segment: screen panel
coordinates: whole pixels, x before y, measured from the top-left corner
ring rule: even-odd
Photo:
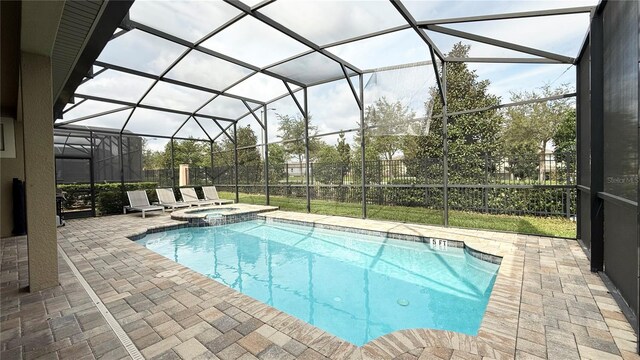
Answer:
[[[240,13],[240,11],[229,5],[221,1],[186,1],[136,1],[131,7],[129,13],[132,20],[148,25],[191,42],[197,41],[213,30],[227,22]]]
[[[219,52],[258,67],[265,67],[278,61],[286,59],[294,55],[302,53],[309,50],[309,48],[290,37],[275,29],[250,16],[246,16],[201,44],[204,47]]]
[[[361,69],[372,69],[430,60],[429,49],[423,40],[412,29],[408,29],[384,35],[332,47],[328,48],[327,50]]]
[[[76,90],[77,94],[96,96],[110,99],[126,101],[136,103],[149,88],[155,80],[113,70],[108,70],[80,85]]]
[[[167,73],[166,77],[188,83],[205,87],[211,89],[221,91],[225,89],[241,79],[254,72],[246,68],[193,49],[174,67]]]
[[[603,36],[604,54],[603,78],[604,132],[604,192],[614,195],[633,202],[637,202],[638,176],[638,65],[636,61],[638,54],[638,2],[634,1],[608,2],[603,11],[604,32]],[[604,253],[605,271],[619,290],[627,303],[638,313],[637,305],[638,295],[637,281],[638,265],[638,238],[637,207],[604,198]]]
[[[390,2],[384,1],[288,1],[277,1],[259,10],[259,11],[305,37],[318,45],[322,45],[382,30],[396,26],[406,24],[402,17]]]
[[[100,61],[156,75],[162,74],[187,48],[183,46],[139,30],[134,29],[108,42],[106,46],[98,57],[98,61]]]

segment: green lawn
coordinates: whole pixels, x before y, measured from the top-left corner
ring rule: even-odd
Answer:
[[[542,217],[487,214],[449,210],[449,225],[456,227],[475,228],[531,234],[575,238],[576,234],[576,223],[561,217]],[[367,218],[382,220],[434,225],[441,225],[443,221],[442,211],[417,207],[368,205]],[[347,203],[319,200],[311,200],[311,212],[318,214],[361,217],[361,207],[359,203]],[[270,196],[271,205],[280,207],[280,209],[290,211],[306,212],[306,199],[277,196]],[[240,193],[240,202],[261,205],[265,204],[265,196],[260,194]],[[235,199],[234,192],[219,192],[221,198]]]

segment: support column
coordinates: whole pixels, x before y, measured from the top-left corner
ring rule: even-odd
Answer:
[[[448,120],[447,113],[446,90],[446,62],[442,62],[442,78],[443,108],[442,114],[443,114],[443,166],[443,212],[444,226],[448,228],[449,222],[448,190]]]
[[[637,245],[637,287],[638,293],[636,299],[636,327],[637,331],[636,336],[640,331],[640,207],[637,207],[637,226],[638,232]],[[638,48],[638,71],[639,69],[638,78],[638,104],[640,104],[640,45]],[[640,105],[638,108],[638,135],[640,139]],[[640,341],[637,341],[636,353],[640,354]],[[638,160],[638,174],[640,177],[640,157]],[[637,188],[637,194],[640,194],[640,181]],[[640,6],[638,6],[638,18],[640,21]],[[640,140],[637,151],[640,153]],[[640,23],[639,25],[639,34],[640,32]]]
[[[95,186],[94,163],[94,144],[95,144],[94,140],[93,131],[89,131],[90,155],[89,163],[90,181],[90,186],[91,208],[91,216],[96,218],[96,205]]]
[[[239,180],[238,169],[238,155],[237,132],[237,123],[233,123],[233,129],[234,157],[234,167],[235,189],[235,202],[239,204],[239,188],[238,184]]]
[[[591,24],[590,40],[591,58],[591,187],[590,198],[591,204],[590,209],[591,231],[591,271],[595,272],[604,270],[604,201],[598,197],[598,193],[603,191],[604,185],[604,127],[603,120],[604,116],[603,87],[603,53],[604,49],[603,40],[603,21],[601,12],[595,12]]]
[[[176,180],[175,167],[175,157],[174,140],[172,137],[170,141],[171,143],[171,164],[170,162],[171,170],[172,189],[176,189],[176,185],[175,178]]]
[[[213,141],[210,141],[210,153],[211,171],[210,177],[211,179],[211,184],[209,185],[215,185],[214,182],[214,165],[213,146]]]
[[[58,264],[55,193],[55,165],[53,147],[53,115],[51,57],[22,52],[20,66],[21,80],[22,111],[24,130],[24,166],[26,185],[26,213],[28,240],[29,291],[34,292],[59,285],[58,280]]]
[[[119,156],[120,174],[120,179],[121,201],[123,206],[125,206],[127,201],[124,177],[124,149],[122,131],[120,131],[118,139],[118,152]]]
[[[264,119],[263,117],[264,135],[263,147],[264,155],[264,175],[265,189],[266,205],[270,205],[269,177],[269,165],[268,142],[268,135],[267,106],[264,104],[263,109]]]
[[[366,189],[366,172],[365,165],[366,167],[365,145],[365,127],[364,120],[365,122],[364,107],[364,93],[363,74],[359,74],[359,83],[360,105],[360,117],[361,153],[361,190],[362,212],[362,217],[364,220],[367,216]]]
[[[305,132],[305,153],[306,175],[306,203],[307,211],[309,214],[311,210],[310,201],[310,176],[309,151],[309,132],[308,103],[308,95],[306,86],[303,90],[304,96],[304,110]]]

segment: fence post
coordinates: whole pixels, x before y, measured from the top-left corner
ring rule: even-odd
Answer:
[[[428,207],[429,203],[429,191],[427,175],[428,163],[427,159],[420,159],[423,163],[422,169],[424,170],[424,177],[422,181],[421,181],[424,185],[424,191],[425,195],[424,202],[425,208]],[[416,174],[418,174],[417,178],[419,179],[420,178],[419,173]]]
[[[567,219],[570,219],[571,215],[571,189],[569,185],[570,185],[570,170],[571,154],[567,152],[565,155],[566,159],[565,158],[566,176],[565,184],[566,188],[566,197],[565,201],[566,211],[566,215]],[[556,168],[557,166],[557,158],[556,160]]]
[[[287,196],[289,196],[289,170],[288,163],[285,163],[285,174],[286,182],[284,195]]]
[[[237,132],[237,122],[233,124],[233,128],[234,158],[234,168],[235,190],[235,202],[239,204],[239,176],[238,172],[239,168],[238,161],[238,155]]]
[[[174,165],[175,157],[174,140],[175,139],[171,138],[171,183],[172,189],[175,189],[175,167]]]
[[[214,171],[214,164],[213,145],[213,141],[211,141],[210,144],[210,153],[211,171],[210,177],[211,183],[211,185],[214,185],[213,181]]]
[[[382,160],[378,159],[377,165],[378,181],[378,185],[382,185],[383,179],[383,165]],[[378,205],[382,205],[383,203],[381,187],[376,188],[377,196],[377,200]]]
[[[364,78],[362,72],[357,76],[359,76],[359,82],[360,104],[359,111],[360,109],[360,140],[361,160],[360,158],[361,166],[361,200],[362,218],[366,220],[367,216],[366,175],[366,151],[365,130],[364,99]]]
[[[485,173],[485,177],[484,182],[485,186],[483,188],[483,204],[485,213],[488,213],[488,194],[489,174],[489,170],[488,153],[485,152],[484,155]]]
[[[447,115],[446,88],[446,73],[447,63],[446,61],[442,63],[442,90],[443,96],[442,123],[443,145],[443,219],[444,227],[448,227],[449,223],[449,215],[448,192],[448,119]]]

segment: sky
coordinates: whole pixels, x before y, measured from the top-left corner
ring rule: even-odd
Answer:
[[[310,51],[309,47],[247,15],[209,39],[203,37],[241,12],[221,1],[138,1],[134,3],[130,11],[130,19],[192,42],[200,42],[203,48],[235,58],[258,68],[265,68],[277,62]],[[388,1],[315,1],[279,0],[259,10],[265,15],[300,34],[315,44],[326,46],[348,38],[405,24],[404,20]],[[222,96],[212,100],[214,94],[161,81],[143,97],[154,80],[111,70],[107,70],[79,87],[75,93],[103,97],[236,120],[248,111],[240,100]],[[588,29],[589,13],[513,20],[499,20],[444,25],[450,28],[573,57],[577,56]],[[266,101],[288,93],[282,81],[260,73],[250,76],[254,71],[193,49],[166,74],[166,78],[221,91],[259,101]],[[352,43],[328,47],[326,51],[361,69],[372,69],[430,60],[427,46],[412,28]],[[488,79],[491,83],[489,91],[508,103],[511,92],[539,90],[542,86],[575,85],[575,67],[565,64],[484,64],[468,64],[481,80]],[[185,52],[188,48],[138,30],[132,30],[109,42],[97,60],[159,76]],[[221,131],[211,119],[201,118],[184,123],[187,116],[139,108],[132,113],[129,109],[74,123],[78,125],[120,128],[126,123],[126,130],[144,134],[187,136],[203,139],[215,138]],[[392,101],[399,101],[420,116],[424,116],[424,102],[428,100],[428,90],[436,84],[431,65],[402,70],[382,71],[364,75],[366,106],[383,96]],[[595,5],[594,0],[544,1],[455,1],[447,0],[405,1],[405,5],[417,21],[455,17]],[[359,120],[358,105],[345,78],[337,81],[307,88],[309,112],[320,133],[356,128]],[[340,77],[343,73],[339,64],[320,54],[312,53],[271,69],[275,73],[309,83],[324,78]],[[471,45],[470,57],[534,57],[529,55],[428,31],[429,36],[443,53],[448,53],[456,41]],[[278,141],[278,115],[298,116],[300,112],[289,96],[268,106],[269,142]],[[95,101],[87,101],[64,114],[65,121],[122,108],[118,105]],[[250,126],[258,135],[261,128],[251,115],[239,121],[238,126]],[[150,138],[149,146],[160,150],[167,141]],[[329,143],[336,143],[337,135],[323,139]],[[352,78],[355,89],[359,87],[358,76]],[[301,90],[296,93],[300,103],[304,103]],[[257,104],[248,102],[249,107],[259,109]],[[256,116],[265,116],[258,109]],[[300,88],[291,84],[294,91]]]

